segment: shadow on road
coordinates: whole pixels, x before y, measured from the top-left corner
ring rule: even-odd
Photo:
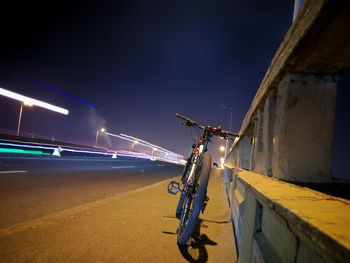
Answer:
[[[201,234],[200,231],[201,227],[206,228],[207,226],[203,224],[203,220],[199,219],[199,222],[198,222],[195,230],[187,244],[183,245],[178,245],[178,247],[181,253],[186,260],[190,262],[207,262],[208,258],[208,254],[206,249],[206,245],[216,246],[218,244],[212,240],[210,240],[206,234]]]

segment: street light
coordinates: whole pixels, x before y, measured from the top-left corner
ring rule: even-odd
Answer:
[[[226,148],[225,146],[220,146],[219,150],[222,152],[224,152]]]
[[[51,104],[35,99],[16,93],[2,88],[0,86],[0,95],[17,100],[22,102],[23,103],[28,103],[32,105],[40,107],[53,111],[66,115],[68,115],[69,111],[68,110]]]
[[[157,151],[157,148],[153,147],[155,148],[152,148],[152,155],[154,158],[154,152]]]
[[[68,115],[69,111],[68,110],[48,103],[35,99],[26,96],[7,90],[0,87],[0,95],[16,100],[21,102],[21,106],[20,108],[18,124],[17,131],[17,137],[19,134],[21,121],[23,108],[23,105],[28,106],[36,106],[50,110],[56,112],[66,115]]]
[[[224,168],[224,163],[225,159],[226,158],[222,157],[221,156],[220,161],[221,166],[219,167]]]
[[[229,131],[231,131],[232,120],[233,112],[233,108],[224,104],[222,104],[222,107],[225,109],[229,109],[230,111],[230,118],[229,127]],[[227,156],[228,140],[228,138],[226,138],[226,139],[225,155],[225,159]]]
[[[23,105],[24,106],[32,107],[33,105],[31,103],[27,102],[23,102],[22,104],[21,102],[21,105],[19,113],[18,125],[17,130],[17,136],[19,136],[19,134],[21,123],[23,109]]]
[[[96,136],[95,146],[97,146],[98,139],[99,133],[100,132],[105,132],[106,131],[105,128],[100,128],[102,129],[97,129]]]
[[[157,151],[157,148],[153,147],[155,148],[152,148],[152,156],[154,160],[154,152]]]
[[[134,150],[134,148],[136,144],[139,144],[139,141],[137,140],[133,140],[132,147],[133,152]]]

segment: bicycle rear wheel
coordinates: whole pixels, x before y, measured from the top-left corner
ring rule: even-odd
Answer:
[[[203,155],[201,164],[196,168],[199,169],[198,174],[197,182],[194,187],[193,192],[182,193],[179,202],[183,199],[182,209],[179,226],[177,240],[178,244],[182,245],[186,243],[192,234],[195,229],[196,225],[198,221],[199,214],[203,207],[204,202],[206,197],[207,187],[209,179],[211,167],[211,158],[210,154],[206,152]]]

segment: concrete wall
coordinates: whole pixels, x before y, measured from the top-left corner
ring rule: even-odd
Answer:
[[[238,167],[249,170],[251,165],[252,153],[253,145],[254,143],[252,138],[248,136],[243,136],[240,140],[235,146],[233,150],[230,153],[225,161],[226,164],[233,166]]]
[[[335,105],[337,82],[335,77],[324,75],[300,74],[287,74],[278,86],[278,96],[276,110],[276,119],[273,132],[272,176],[283,180],[299,182],[310,182],[319,183],[331,181],[333,134],[335,122]]]
[[[265,98],[261,107],[257,109],[256,113],[252,119],[252,137],[244,136],[235,144],[226,161],[227,164],[284,180],[293,182],[318,183],[331,182],[333,134],[335,122],[335,104],[337,84],[337,77],[325,75],[299,74],[293,73],[285,76],[277,88],[277,96],[271,95]]]
[[[332,151],[337,85],[338,75],[350,68],[350,54],[349,50],[350,32],[350,1],[305,0],[300,9],[297,5],[298,14],[275,54],[247,113],[242,123],[239,139],[235,141],[225,161],[225,178],[227,194],[231,209],[231,216],[234,223],[240,262],[350,262],[350,230],[347,226],[350,218],[350,201],[339,199],[293,185],[289,183],[331,183]]]
[[[264,148],[263,134],[264,132],[264,117],[263,110],[259,107],[256,112],[256,114],[253,119],[254,125],[254,132],[252,144],[251,160],[250,165],[250,169],[251,171],[255,171],[263,173],[265,172],[265,157],[266,159]]]
[[[234,223],[239,257],[239,262],[349,262],[350,256],[350,230],[341,230],[348,219],[345,213],[350,213],[350,202],[342,200],[318,193],[314,191],[273,180],[258,174],[242,170],[225,168],[226,174],[231,176],[229,189],[233,192],[231,203],[231,216]],[[335,215],[332,223],[325,215],[328,211]],[[307,204],[302,203],[303,199],[311,199],[313,203]]]

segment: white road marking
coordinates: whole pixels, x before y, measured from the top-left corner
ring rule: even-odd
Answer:
[[[111,168],[116,169],[124,169],[131,168],[135,168],[135,166],[114,166]]]
[[[0,174],[4,174],[17,173],[25,173],[28,171],[22,170],[14,170],[10,171],[0,171]]]

